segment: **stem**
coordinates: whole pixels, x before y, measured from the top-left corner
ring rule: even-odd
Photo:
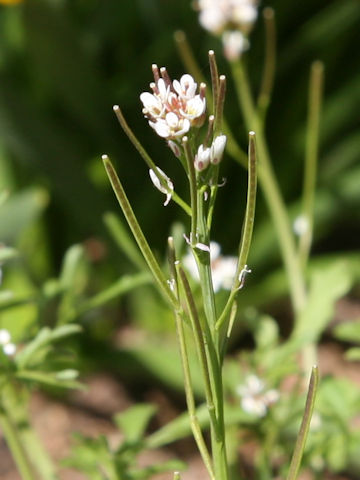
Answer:
[[[319,378],[318,366],[313,366],[310,380],[306,402],[305,409],[302,421],[296,443],[287,478],[287,480],[296,480],[300,466],[302,457],[304,450],[307,437],[310,426],[311,419],[314,407],[316,394]]]
[[[217,436],[219,436],[212,391],[211,388],[210,375],[208,366],[202,327],[199,318],[195,303],[188,280],[187,279],[184,271],[181,267],[179,261],[176,264],[176,270],[184,291],[189,316],[193,330],[199,361],[201,366],[205,389],[205,395],[207,403],[207,406],[212,425],[217,432]]]
[[[171,195],[173,200],[189,215],[191,215],[191,210],[189,206],[178,196],[174,190],[170,190],[165,179],[161,175],[158,170],[157,167],[149,155],[143,147],[140,142],[136,137],[131,129],[127,123],[119,106],[115,105],[113,109],[120,124],[124,131],[147,165],[154,173],[159,181],[162,187]]]
[[[182,140],[183,145],[187,164],[187,171],[190,187],[191,211],[191,234],[196,236],[190,238],[190,242],[194,242],[196,238],[197,228],[197,194],[196,177],[194,165],[194,160],[189,143],[187,135]]]
[[[216,329],[219,330],[228,317],[234,303],[237,294],[242,285],[242,278],[240,278],[240,274],[246,267],[247,260],[249,253],[251,243],[255,214],[257,182],[256,152],[255,145],[255,132],[249,132],[249,147],[248,186],[246,210],[243,228],[243,232],[240,244],[239,253],[239,258],[233,286],[227,302],[222,313],[216,323]]]
[[[184,384],[186,399],[192,431],[196,442],[205,465],[212,480],[218,479],[214,474],[211,459],[206,446],[196,414],[195,402],[192,388],[190,370],[189,365],[182,319],[179,313],[175,312],[177,334],[180,348],[180,353],[184,378]]]
[[[263,190],[274,224],[277,234],[282,255],[289,282],[291,300],[296,315],[303,309],[306,298],[305,286],[303,277],[297,255],[295,243],[291,229],[287,212],[271,163],[263,130],[256,113],[246,75],[243,66],[240,62],[232,62],[232,69],[239,101],[244,115],[246,125],[249,130],[254,130],[257,135],[257,150],[259,161],[259,180]]]
[[[259,116],[262,121],[264,121],[271,98],[273,88],[276,62],[276,28],[274,18],[274,10],[270,7],[268,7],[263,10],[263,15],[265,27],[265,57],[262,81],[257,103]]]
[[[103,154],[102,158],[107,173],[113,189],[127,221],[137,243],[161,291],[166,299],[174,309],[178,308],[177,301],[167,282],[161,269],[150,248],[137,220],[114,168],[108,156]]]
[[[33,467],[28,456],[16,426],[10,416],[10,412],[6,411],[4,405],[0,405],[0,425],[10,450],[16,463],[23,480],[38,480],[38,478],[34,471]]]
[[[303,201],[302,214],[307,223],[304,233],[300,236],[299,251],[300,262],[303,268],[306,268],[312,242],[315,189],[317,169],[320,119],[321,102],[323,85],[323,65],[321,61],[317,61],[312,64],[310,76],[307,129],[306,138],[305,169],[304,170]]]

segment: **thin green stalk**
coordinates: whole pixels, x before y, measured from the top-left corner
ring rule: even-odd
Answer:
[[[264,194],[275,226],[283,259],[289,282],[291,300],[296,315],[303,309],[306,299],[306,294],[304,280],[298,259],[295,243],[286,209],[271,163],[262,127],[257,116],[244,68],[241,62],[232,62],[232,71],[239,100],[244,116],[247,128],[256,132],[257,136],[257,153],[259,161],[258,176]]]
[[[276,62],[276,28],[274,18],[275,14],[273,9],[270,7],[266,7],[263,11],[263,15],[265,27],[265,54],[264,67],[260,91],[257,102],[259,117],[262,121],[264,121],[270,102],[273,88]]]
[[[12,420],[9,412],[5,408],[3,404],[0,408],[0,426],[18,468],[23,480],[39,480],[37,475],[34,470],[20,436],[15,424]]]
[[[222,376],[222,365],[221,361],[219,336],[215,328],[216,318],[216,310],[210,262],[210,254],[200,259],[200,255],[195,255],[198,265],[204,308],[207,325],[210,330],[211,338],[211,343],[207,340],[208,346],[214,345],[215,352],[209,351],[210,378],[217,421],[218,431],[211,427],[211,441],[215,475],[217,480],[228,480],[228,468],[226,450],[225,428],[224,421],[224,406]],[[198,189],[198,229],[200,242],[209,245],[209,232],[207,228],[203,194]]]
[[[178,30],[175,34],[175,42],[181,59],[188,72],[199,82],[203,82],[206,83],[206,80],[202,73],[201,69],[200,69],[184,32]],[[228,124],[224,117],[222,128],[223,132],[227,137],[226,151],[244,167],[247,168],[247,155],[240,147],[232,133]],[[206,99],[208,105],[213,105],[214,100],[208,88]]]
[[[125,217],[137,243],[163,295],[173,308],[178,308],[178,303],[166,280],[166,279],[152,251],[149,246],[127,198],[119,178],[108,156],[103,154],[102,159],[107,173],[113,189]]]
[[[120,124],[124,131],[147,165],[154,173],[159,181],[162,187],[166,189],[167,193],[171,194],[173,201],[177,203],[188,215],[191,215],[191,210],[188,204],[185,202],[177,195],[175,191],[170,190],[165,179],[160,174],[155,163],[153,161],[149,155],[136,137],[131,129],[127,123],[123,114],[119,106],[115,105],[113,109]]]
[[[296,443],[288,474],[287,476],[287,480],[296,480],[299,471],[307,437],[309,431],[311,419],[314,407],[319,377],[318,366],[313,366],[310,380],[306,402],[305,409],[302,421]]]
[[[303,233],[300,237],[299,246],[299,253],[300,263],[304,270],[306,267],[312,242],[313,228],[314,205],[318,156],[320,117],[323,83],[323,74],[324,68],[322,62],[317,61],[312,64],[311,68],[309,90],[308,113],[306,140],[305,167],[304,170],[303,196],[302,216],[306,222],[306,227]]]
[[[219,82],[219,77],[217,64],[215,54],[213,50],[211,50],[208,52],[211,77],[212,84],[213,106],[213,110],[214,114],[215,114],[218,102]]]
[[[178,312],[175,312],[176,326],[183,372],[184,378],[184,384],[186,399],[192,431],[196,442],[205,465],[212,480],[218,480],[213,471],[212,461],[206,446],[196,414],[196,410],[193,392],[192,388],[189,364],[182,319]]]
[[[207,359],[204,338],[204,329],[201,324],[195,303],[187,277],[179,262],[176,262],[176,270],[184,292],[188,313],[191,323],[194,335],[195,343],[200,364],[204,383],[206,401],[211,423],[215,430],[218,437],[219,435],[216,415],[211,386],[210,375]]]
[[[196,177],[194,165],[194,160],[189,143],[187,135],[182,139],[187,165],[187,169],[190,188],[191,210],[191,234],[196,236],[190,239],[191,243],[196,242],[197,224],[197,192]]]
[[[246,210],[241,241],[240,240],[239,257],[233,286],[227,302],[222,313],[216,323],[215,330],[219,330],[224,323],[226,321],[231,310],[237,294],[242,285],[243,279],[241,276],[241,272],[245,272],[248,257],[252,238],[253,228],[255,216],[257,181],[256,151],[255,142],[255,132],[249,132],[248,175],[248,186]]]

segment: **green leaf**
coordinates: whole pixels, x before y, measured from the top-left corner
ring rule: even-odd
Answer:
[[[129,408],[125,411],[115,415],[114,420],[119,429],[123,432],[127,441],[132,442],[137,442],[141,440],[147,427],[148,423],[156,410],[156,406],[149,404],[138,404],[134,406]]]
[[[53,330],[46,327],[40,330],[34,340],[29,343],[23,350],[19,352],[15,358],[17,364],[19,369],[23,369],[30,364],[39,350],[48,347],[52,343],[60,340],[74,334],[81,332],[82,328],[78,325],[72,325],[67,325],[61,326]]]
[[[360,361],[360,348],[354,347],[355,348],[351,348],[346,351],[345,356],[348,361]]]
[[[310,283],[310,289],[307,303],[303,311],[298,318],[295,328],[293,332],[292,339],[300,339],[305,342],[316,342],[324,331],[333,315],[335,302],[345,294],[351,286],[351,280],[349,270],[346,262],[342,261],[338,261],[328,266],[313,272]]]
[[[61,379],[62,372],[43,372],[33,371],[21,370],[15,374],[17,379],[34,382],[40,384],[56,387],[71,389],[82,389],[86,388],[82,383],[71,380],[66,380]]]
[[[339,325],[334,328],[334,334],[338,339],[355,343],[360,343],[360,319],[355,320],[344,323]]]

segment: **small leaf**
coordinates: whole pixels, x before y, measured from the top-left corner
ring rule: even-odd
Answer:
[[[156,410],[156,406],[149,404],[138,404],[129,408],[125,411],[115,415],[114,420],[118,427],[124,434],[127,441],[132,442],[136,442],[141,440],[147,427],[148,423]]]

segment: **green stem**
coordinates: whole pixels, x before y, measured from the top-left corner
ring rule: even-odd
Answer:
[[[202,434],[199,422],[197,418],[194,397],[192,387],[190,370],[183,326],[183,321],[179,313],[175,311],[176,326],[179,345],[184,378],[184,385],[188,411],[190,419],[190,423],[194,437],[205,465],[212,480],[218,480],[214,473],[211,459]]]
[[[312,64],[310,76],[308,111],[307,131],[306,136],[306,147],[303,192],[303,200],[302,215],[306,223],[306,227],[303,233],[300,237],[299,248],[299,253],[300,263],[305,271],[310,251],[312,240],[315,191],[318,155],[320,117],[323,82],[323,65],[321,61],[317,61]]]
[[[300,466],[305,446],[306,441],[310,426],[311,419],[314,407],[316,394],[319,379],[318,366],[313,366],[310,380],[306,402],[305,409],[302,421],[296,443],[287,478],[287,480],[296,480]]]
[[[200,322],[199,317],[195,303],[187,277],[179,262],[177,262],[176,267],[177,275],[181,282],[185,295],[186,304],[194,335],[195,343],[204,381],[206,401],[211,423],[216,431],[218,438],[219,436],[215,408],[213,400],[213,395],[211,387],[210,375],[207,360],[204,338],[204,329]]]
[[[15,423],[10,416],[10,412],[6,410],[4,404],[0,408],[0,425],[3,433],[23,480],[38,480],[25,448],[23,444]]]
[[[136,241],[163,295],[173,308],[178,308],[178,303],[166,280],[162,271],[150,248],[137,220],[114,168],[108,156],[104,155],[103,154],[102,159],[107,173],[113,189],[119,203]]]
[[[200,254],[195,253],[195,257],[198,265],[205,315],[205,332],[209,357],[209,369],[210,379],[217,421],[217,429],[212,424],[211,433],[212,453],[213,457],[215,474],[217,480],[228,480],[228,468],[226,450],[225,428],[224,419],[224,406],[222,376],[222,359],[220,353],[220,344],[218,332],[215,330],[216,316],[216,309],[211,270],[210,255],[203,252]],[[207,226],[203,194],[200,188],[198,191],[198,227],[199,241],[209,246],[209,233]]]
[[[262,81],[257,103],[258,107],[259,118],[264,121],[271,98],[273,88],[276,62],[276,30],[274,18],[274,10],[270,7],[266,7],[263,11],[263,15],[265,27],[265,57]]]
[[[263,130],[255,109],[244,68],[240,62],[235,62],[231,65],[239,100],[244,116],[247,128],[256,132],[257,136],[257,151],[259,162],[259,180],[271,214],[277,234],[283,259],[289,282],[290,294],[295,314],[297,314],[303,309],[306,299],[306,294],[304,281],[297,254],[296,247],[285,205],[273,170]]]
[[[227,302],[222,313],[216,323],[216,329],[219,330],[225,321],[226,321],[231,310],[237,294],[242,285],[243,279],[240,277],[246,266],[251,244],[255,214],[257,182],[256,152],[255,145],[255,132],[249,132],[249,151],[248,182],[248,186],[246,210],[241,241],[239,251],[239,257],[233,286]]]
[[[113,109],[122,128],[147,165],[154,173],[159,181],[162,187],[171,195],[173,200],[189,215],[191,215],[191,210],[189,206],[177,195],[175,191],[169,189],[166,181],[163,177],[159,172],[155,164],[149,155],[136,137],[131,129],[127,123],[123,114],[119,106],[115,105]]]
[[[196,177],[194,165],[194,160],[189,143],[187,135],[182,140],[183,145],[187,164],[187,173],[189,181],[190,187],[191,211],[191,233],[196,236],[190,239],[191,243],[196,241],[197,225],[197,192]]]

